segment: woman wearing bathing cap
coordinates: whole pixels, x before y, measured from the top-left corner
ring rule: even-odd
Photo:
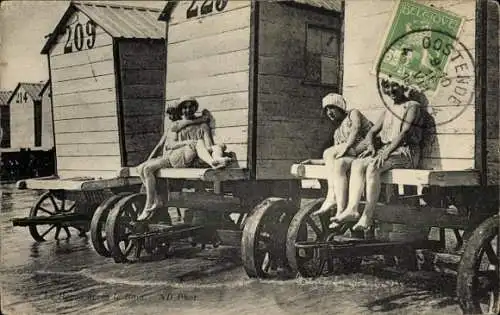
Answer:
[[[373,124],[363,115],[357,109],[347,110],[345,100],[341,95],[334,93],[330,93],[322,99],[322,106],[324,114],[329,118],[336,127],[333,137],[334,145],[324,151],[323,156],[327,169],[328,192],[324,202],[319,210],[313,214],[321,214],[330,211],[334,212],[334,206],[337,205],[337,215],[344,210],[347,204],[347,195],[348,181],[347,174],[353,161],[357,155],[365,150],[366,146],[363,140]]]

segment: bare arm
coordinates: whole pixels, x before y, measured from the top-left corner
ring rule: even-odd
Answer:
[[[374,156],[376,152],[374,141],[374,137],[381,131],[383,124],[385,116],[385,110],[379,117],[376,122],[368,132],[365,138],[366,139],[368,140],[368,148],[358,156],[362,158],[368,156]]]
[[[148,160],[151,159],[157,155],[158,151],[163,145],[165,142],[166,138],[166,134],[164,133],[161,138],[160,140],[154,148],[150,154],[148,158]]]
[[[391,153],[401,145],[402,141],[403,141],[410,130],[417,117],[419,116],[419,109],[417,105],[412,105],[408,110],[407,114],[400,132],[391,142],[389,146],[388,146],[386,150],[386,154],[388,155]]]
[[[170,130],[166,136],[165,149],[170,150],[176,149],[190,144],[193,143],[193,140],[190,140],[178,141],[178,135],[177,133]]]
[[[366,138],[368,138],[371,144],[373,145],[374,136],[378,134],[381,130],[382,129],[385,116],[385,110],[379,117],[375,123],[372,127],[368,132]]]
[[[199,117],[197,117],[192,120],[181,120],[174,122],[171,128],[172,133],[173,132],[177,132],[186,127],[192,125],[207,123],[209,120],[208,116],[203,115]]]
[[[357,110],[355,109],[350,112],[350,118],[352,122],[351,131],[345,144],[347,150],[352,147],[355,142],[356,139],[361,127],[361,113]]]

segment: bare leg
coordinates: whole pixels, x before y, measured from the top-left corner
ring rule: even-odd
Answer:
[[[348,204],[345,210],[332,219],[334,222],[329,226],[332,228],[336,228],[339,223],[350,221],[356,221],[359,219],[360,215],[358,211],[359,204],[364,190],[365,182],[365,175],[368,164],[372,159],[368,158],[366,159],[357,159],[352,162],[350,179],[349,184],[349,197]]]
[[[367,229],[372,225],[373,215],[374,210],[379,197],[381,186],[380,174],[384,170],[380,169],[377,169],[373,163],[370,163],[366,170],[366,204],[363,213],[361,217],[357,223],[352,229],[360,231]]]
[[[220,164],[219,162],[214,159],[208,150],[205,145],[205,142],[202,140],[198,140],[196,144],[196,150],[199,157],[202,160],[208,164],[213,168],[219,168],[225,166],[224,164]]]
[[[145,165],[150,161],[148,160],[135,167],[137,168],[137,173],[138,171],[139,177],[140,177],[143,184],[145,183],[144,170]]]
[[[212,139],[211,131],[210,127],[206,124],[203,124],[199,127],[202,129],[203,133],[203,140],[207,149],[207,150],[211,150],[211,149],[214,144],[213,137]]]
[[[145,208],[137,219],[139,221],[144,220],[148,218],[151,212],[155,210],[157,202],[156,182],[155,173],[160,169],[169,166],[169,162],[167,158],[159,158],[150,160],[143,168],[145,191],[146,189],[146,199]]]
[[[335,197],[337,201],[337,214],[343,212],[347,205],[348,182],[348,178],[347,174],[350,168],[354,158],[350,157],[343,157],[335,161],[334,168],[333,186],[335,193]]]
[[[335,193],[333,185],[334,184],[335,170],[334,171],[335,158],[334,156],[336,151],[336,147],[332,146],[324,151],[323,156],[323,160],[325,161],[325,165],[327,174],[327,181],[328,183],[327,194],[324,201],[319,210],[315,211],[312,215],[318,215],[326,212],[330,210],[336,203],[335,198]]]
[[[202,128],[203,134],[203,140],[205,147],[206,151],[208,151],[211,155],[211,160],[215,161],[210,163],[207,162],[208,158],[207,156],[207,160],[201,158],[210,165],[215,168],[219,168],[225,166],[230,162],[231,162],[231,158],[225,157],[224,158],[223,153],[226,149],[225,144],[216,145],[213,140],[210,128],[207,124],[203,124],[199,127]]]
[[[213,159],[218,162],[218,164],[222,165],[226,165],[230,163],[232,160],[232,158],[224,156],[223,154],[226,149],[226,145],[224,144],[216,144],[211,147],[212,155]]]

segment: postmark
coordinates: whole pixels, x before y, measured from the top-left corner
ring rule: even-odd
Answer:
[[[383,51],[377,63],[376,70],[376,80],[378,93],[383,103],[393,114],[397,116],[391,109],[390,102],[384,92],[383,85],[387,85],[387,80],[404,85],[416,95],[421,96],[416,100],[425,105],[430,113],[444,111],[444,114],[440,115],[441,119],[435,121],[435,125],[450,123],[464,113],[469,105],[473,104],[475,83],[475,63],[471,52],[457,37],[443,30],[431,29],[416,29],[403,34],[395,38]]]

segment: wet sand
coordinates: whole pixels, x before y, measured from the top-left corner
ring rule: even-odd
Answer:
[[[179,245],[173,256],[167,259],[154,261],[143,261],[131,264],[118,264],[95,253],[88,239],[74,236],[68,240],[52,240],[42,243],[34,243],[26,227],[12,227],[11,218],[26,216],[38,194],[32,191],[16,191],[12,185],[3,185],[0,218],[1,253],[0,276],[2,314],[177,314],[306,314],[461,314],[454,296],[454,272],[408,272],[388,267],[376,259],[367,260],[359,273],[322,277],[316,279],[260,280],[248,278],[243,269],[239,256],[239,249],[225,247],[201,249]]]

